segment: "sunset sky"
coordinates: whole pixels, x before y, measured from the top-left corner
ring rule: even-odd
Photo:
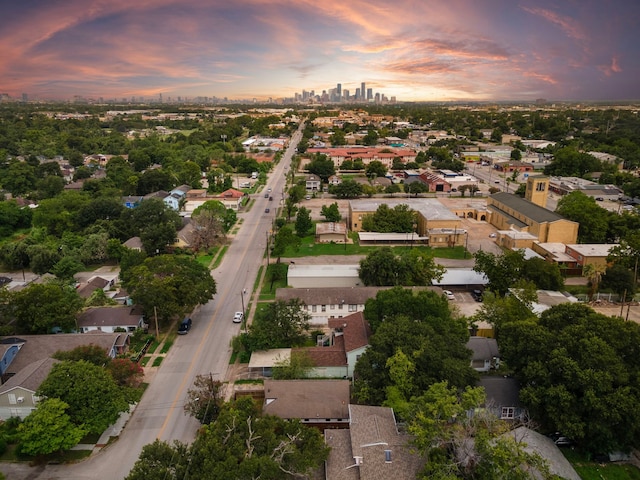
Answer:
[[[68,98],[74,96],[117,98],[136,96],[214,96],[238,99],[290,97],[304,89],[320,93],[340,83],[353,94],[362,81],[375,91],[405,101],[500,100],[640,100],[640,0],[283,0],[4,0],[0,13],[0,92],[17,98],[24,92],[32,99]]]

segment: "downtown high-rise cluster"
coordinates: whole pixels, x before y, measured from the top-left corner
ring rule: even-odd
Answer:
[[[393,96],[389,98],[381,92],[374,92],[372,88],[367,88],[365,82],[361,82],[360,87],[355,88],[353,95],[350,90],[342,88],[342,84],[338,83],[335,88],[324,90],[319,95],[313,90],[310,91],[304,90],[300,93],[296,93],[292,101],[298,103],[312,103],[316,102],[323,103],[372,103],[379,104],[396,102],[396,98]]]

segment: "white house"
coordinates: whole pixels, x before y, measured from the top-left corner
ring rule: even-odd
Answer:
[[[133,332],[139,328],[146,328],[141,308],[137,306],[113,306],[111,307],[95,307],[89,308],[80,314],[77,320],[78,329],[81,333],[85,333],[95,331],[107,332],[111,333],[117,330],[123,330],[127,332]]]

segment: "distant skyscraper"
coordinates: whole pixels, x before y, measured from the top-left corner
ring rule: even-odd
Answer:
[[[372,100],[373,98],[373,90],[372,88],[368,88],[366,91],[366,99],[368,100]]]
[[[22,102],[28,102],[28,94],[26,93],[22,93]]]
[[[355,95],[356,99],[360,99],[361,97],[361,92],[360,88],[356,88]]]
[[[360,95],[360,99],[363,100],[367,97],[365,97],[366,93],[366,86],[365,82],[362,82],[361,84]]]
[[[342,87],[340,83],[338,83],[337,86],[336,91],[338,99],[340,99],[342,95]]]

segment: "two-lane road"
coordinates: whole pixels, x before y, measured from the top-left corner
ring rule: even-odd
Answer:
[[[264,260],[267,238],[278,203],[264,198],[262,192],[258,192],[252,210],[238,216],[243,221],[236,236],[231,243],[220,266],[212,274],[217,284],[217,293],[214,299],[193,311],[193,325],[188,335],[179,336],[162,363],[122,433],[117,441],[85,461],[75,465],[52,465],[42,469],[22,466],[0,465],[0,470],[12,479],[62,479],[69,480],[112,479],[118,480],[126,477],[140,454],[143,446],[156,440],[191,442],[195,436],[199,423],[183,412],[188,392],[197,374],[213,375],[217,379],[224,380],[231,355],[230,343],[232,338],[239,333],[240,325],[232,322],[234,312],[242,310],[241,292],[245,289],[244,306],[248,307],[251,292],[260,266]],[[275,200],[279,200],[285,186],[285,177],[301,137],[304,123],[295,133],[281,161],[276,165],[267,185],[271,189]],[[267,206],[272,210],[268,215],[264,211]]]

